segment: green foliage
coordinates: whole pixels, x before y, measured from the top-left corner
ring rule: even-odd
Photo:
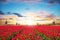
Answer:
[[[37,35],[35,35],[34,38],[34,40],[36,40]]]
[[[34,30],[38,36],[39,36],[44,40],[49,40],[51,39],[47,37],[42,33],[37,30]]]
[[[28,38],[26,38],[26,40],[31,40]]]
[[[0,40],[2,40],[2,38],[0,38]]]
[[[23,30],[23,29],[16,32],[12,33],[12,35],[5,39],[8,40],[12,40],[12,38],[14,38],[17,34],[22,32]]]
[[[58,36],[56,40],[60,40],[60,38]]]
[[[25,38],[25,40],[30,40],[30,38],[28,38],[26,34],[23,34],[23,35]]]
[[[52,37],[51,40],[56,40],[56,37]]]
[[[16,40],[22,40],[20,38],[16,38]]]
[[[50,39],[53,40],[60,40],[60,37],[54,36]]]

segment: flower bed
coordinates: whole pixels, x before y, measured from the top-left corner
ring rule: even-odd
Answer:
[[[16,26],[9,25],[5,26],[0,26],[0,40],[60,40],[60,26]]]

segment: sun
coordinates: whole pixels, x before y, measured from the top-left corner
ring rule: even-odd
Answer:
[[[22,25],[36,25],[36,23],[35,19],[37,18],[35,13],[33,12],[29,12],[31,11],[27,12],[26,13],[24,16],[25,17],[20,17],[19,21],[20,20],[19,24],[20,23]]]
[[[36,25],[35,21],[30,17],[28,17],[26,21],[26,25]]]
[[[32,17],[23,17],[19,18],[19,20],[17,22],[18,24],[23,25],[36,25],[36,23]]]
[[[35,22],[32,20],[27,20],[26,23],[26,25],[35,25]]]

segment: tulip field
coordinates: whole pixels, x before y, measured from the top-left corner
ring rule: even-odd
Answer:
[[[7,25],[3,26],[0,26],[0,40],[60,40],[60,26],[50,26],[46,25],[40,26],[30,26],[24,25],[26,26],[18,25]]]

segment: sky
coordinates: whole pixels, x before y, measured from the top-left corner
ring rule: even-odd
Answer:
[[[37,14],[37,15],[41,14],[45,13],[43,14],[48,14],[46,13],[53,15],[60,16],[60,0],[0,0],[0,11],[3,11],[7,16],[7,12],[16,13],[20,13],[18,14],[25,15],[28,11],[28,13],[31,12]],[[42,12],[43,13],[41,13],[41,12]]]

